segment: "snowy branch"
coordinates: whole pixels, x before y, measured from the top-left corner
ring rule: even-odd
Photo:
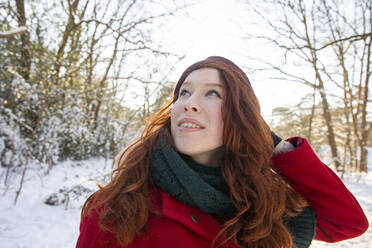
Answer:
[[[11,37],[15,35],[24,33],[28,29],[24,26],[20,26],[22,27],[19,27],[15,29],[8,31],[4,32],[0,32],[0,38],[6,38]]]

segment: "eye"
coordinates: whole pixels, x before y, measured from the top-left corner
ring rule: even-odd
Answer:
[[[190,95],[190,92],[189,91],[185,89],[181,89],[179,93],[179,97],[180,96]]]
[[[214,96],[221,97],[220,93],[216,90],[209,90],[207,93],[208,96]]]

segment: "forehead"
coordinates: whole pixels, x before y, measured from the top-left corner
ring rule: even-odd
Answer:
[[[224,86],[224,85],[221,79],[220,74],[218,70],[213,68],[200,68],[202,69],[195,70],[190,73],[186,78],[184,81],[183,86],[192,85],[196,84],[199,85],[208,85],[212,84],[217,85]]]

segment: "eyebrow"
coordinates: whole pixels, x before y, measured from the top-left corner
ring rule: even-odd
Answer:
[[[224,85],[217,83],[207,83],[203,85],[208,86],[213,86],[217,87],[224,88]],[[182,86],[185,86],[183,85],[188,86],[186,85],[191,85],[191,82],[189,81],[187,81],[183,83]]]

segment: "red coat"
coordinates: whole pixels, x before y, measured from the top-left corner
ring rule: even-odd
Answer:
[[[310,207],[317,213],[316,224],[316,234],[315,239],[330,242],[335,242],[359,236],[367,230],[368,222],[363,212],[355,198],[346,188],[337,175],[318,159],[307,141],[301,138],[292,138],[288,141],[297,145],[296,150],[275,156],[273,160],[275,169],[289,180],[294,189],[310,202]],[[162,216],[156,216],[150,215],[148,221],[148,228],[146,234],[140,237],[136,237],[128,248],[157,247],[162,248],[171,247],[186,248],[195,247],[210,248],[212,240],[220,229],[220,225],[214,218],[195,207],[183,204],[160,190],[151,193],[151,201],[162,214]],[[107,241],[113,238],[112,234],[102,232],[97,225],[99,213],[94,213],[87,217],[82,218],[80,226],[80,235],[77,242],[77,248],[104,248]],[[120,248],[118,244],[114,243],[109,247]],[[227,247],[236,247],[230,242]]]

